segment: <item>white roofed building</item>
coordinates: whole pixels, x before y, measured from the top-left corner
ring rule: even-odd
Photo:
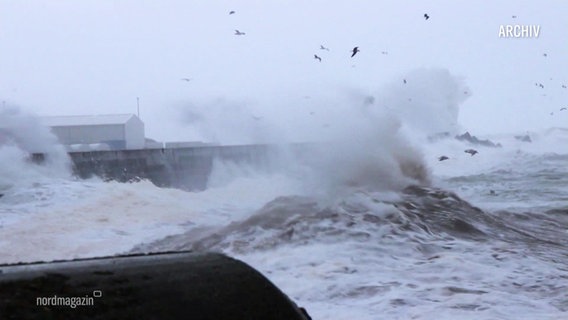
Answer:
[[[145,145],[144,123],[134,114],[112,114],[110,115],[65,116],[58,116],[42,117],[41,122],[46,126],[50,127],[52,132],[58,137],[61,143],[68,146],[77,145],[106,144],[113,150],[128,149],[143,149]]]

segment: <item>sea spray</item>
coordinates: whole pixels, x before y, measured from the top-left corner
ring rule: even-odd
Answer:
[[[389,191],[398,191],[411,184],[429,185],[431,178],[428,163],[424,158],[424,144],[428,135],[441,132],[457,133],[460,128],[457,124],[460,106],[471,94],[463,80],[444,69],[418,69],[401,76],[405,83],[399,79],[378,88],[374,94],[346,88],[329,92],[327,96],[313,97],[299,106],[292,98],[288,99],[250,103],[229,101],[223,98],[203,102],[189,101],[180,107],[181,121],[200,130],[203,137],[208,137],[221,144],[277,143],[282,145],[292,142],[299,142],[311,145],[302,152],[278,151],[279,157],[269,159],[281,172],[302,180],[307,190],[328,198],[334,198],[357,189]],[[251,176],[256,169],[246,165],[237,165],[215,160],[208,186],[217,186],[236,177]],[[253,110],[265,104],[265,110],[286,110],[285,117],[278,111],[272,118],[270,112],[262,113]]]
[[[36,182],[42,179],[70,177],[71,171],[71,163],[65,148],[58,142],[57,138],[48,127],[42,125],[38,117],[28,114],[15,107],[0,108],[0,188],[6,188],[11,185],[22,183],[26,184]],[[35,153],[42,154],[44,159],[41,164],[31,161],[31,155]]]

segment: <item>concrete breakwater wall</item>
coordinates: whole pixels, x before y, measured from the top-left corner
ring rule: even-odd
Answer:
[[[88,178],[95,175],[107,180],[113,180],[125,182],[141,179],[147,179],[160,187],[173,187],[188,190],[201,190],[205,188],[215,160],[250,165],[260,169],[270,170],[283,154],[297,156],[308,149],[306,144],[274,145],[211,146],[210,145],[190,147],[131,150],[68,152],[73,164],[74,174],[81,178]],[[43,154],[33,154],[31,159],[38,164],[45,160]]]

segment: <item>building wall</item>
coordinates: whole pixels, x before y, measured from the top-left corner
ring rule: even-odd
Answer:
[[[146,141],[144,133],[144,124],[136,115],[130,114],[117,114],[112,115],[74,116],[44,117],[43,121],[46,126],[50,127],[52,132],[58,137],[59,141],[72,151],[85,150],[99,150],[109,148],[112,150],[127,150],[144,149]]]
[[[52,132],[58,137],[61,143],[69,145],[74,144],[110,143],[108,145],[114,145],[121,142],[124,144],[125,137],[124,132],[124,125],[118,124],[104,125],[80,126],[71,126],[51,127]]]
[[[145,138],[144,125],[142,121],[137,117],[133,115],[126,123],[124,127],[125,148],[129,150],[140,149],[145,149]]]

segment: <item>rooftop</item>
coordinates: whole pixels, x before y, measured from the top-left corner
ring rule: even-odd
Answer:
[[[80,126],[99,125],[103,125],[124,124],[134,117],[137,118],[135,114],[110,114],[106,115],[84,115],[80,116],[76,115],[72,116],[48,116],[40,118],[41,123],[45,125],[50,127],[67,126]]]

